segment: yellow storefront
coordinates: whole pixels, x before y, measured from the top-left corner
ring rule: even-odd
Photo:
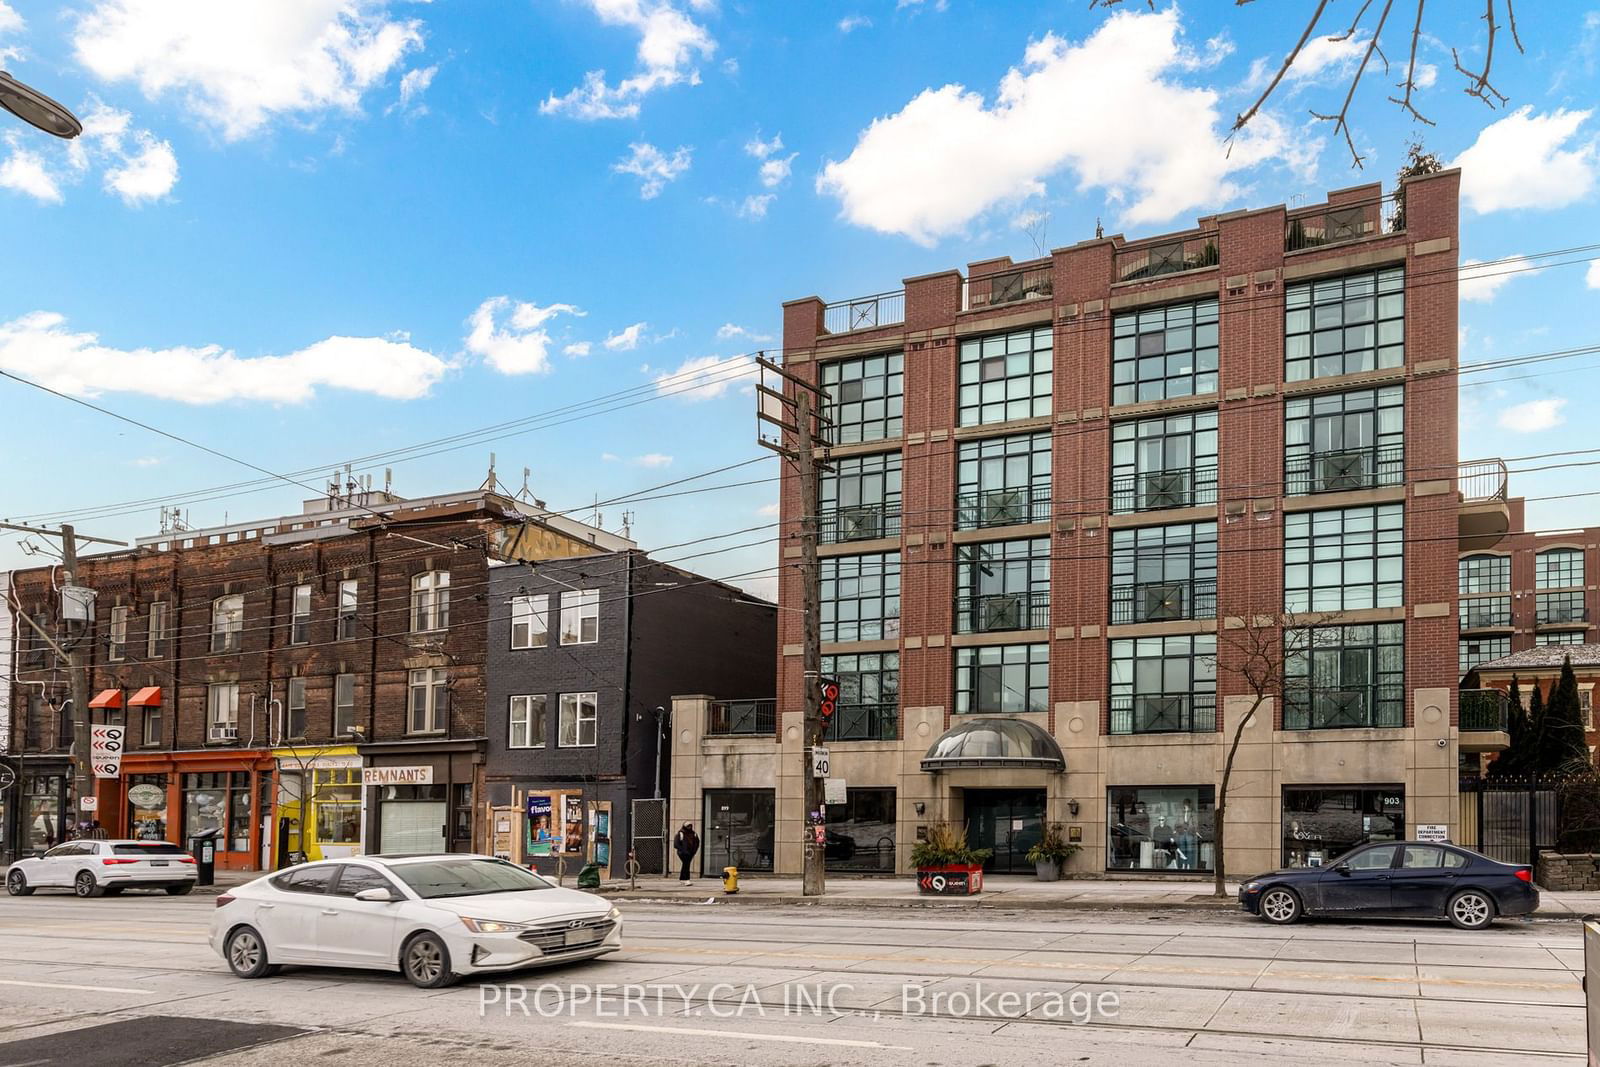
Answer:
[[[364,852],[362,839],[363,817],[362,760],[355,746],[329,746],[308,750],[281,748],[272,750],[278,764],[277,810],[274,825],[274,869],[299,862],[348,857]]]

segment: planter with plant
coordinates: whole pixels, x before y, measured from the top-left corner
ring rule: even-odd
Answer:
[[[912,850],[911,861],[916,868],[919,893],[933,895],[968,895],[981,892],[983,879],[982,865],[993,850],[968,848],[965,827],[939,821],[928,826],[925,840],[919,841]]]
[[[1041,838],[1026,854],[1026,860],[1035,864],[1037,877],[1042,881],[1055,881],[1059,879],[1062,867],[1067,859],[1078,852],[1081,846],[1067,841],[1060,824],[1048,824]]]

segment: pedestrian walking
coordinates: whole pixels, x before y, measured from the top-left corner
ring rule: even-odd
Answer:
[[[691,823],[686,822],[674,837],[674,847],[681,862],[680,882],[686,885],[692,884],[690,874],[690,865],[700,846],[700,841]]]

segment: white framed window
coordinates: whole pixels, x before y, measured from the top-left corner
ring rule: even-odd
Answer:
[[[244,613],[244,598],[241,593],[219,597],[213,602],[211,651],[215,653],[222,652],[236,652],[240,650]]]
[[[442,732],[445,728],[445,721],[448,708],[447,672],[440,668],[413,669],[409,673],[409,693],[407,731],[414,734]]]
[[[355,674],[340,674],[335,677],[333,708],[333,735],[341,737],[351,735],[356,721],[355,694]]]
[[[544,694],[531,695],[514,695],[509,698],[509,717],[508,748],[541,748],[545,746],[546,731],[545,718],[547,698]]]
[[[308,644],[311,613],[312,587],[308,584],[294,586],[292,594],[292,605],[290,631],[290,645]]]
[[[168,605],[162,601],[151,602],[148,615],[147,636],[147,657],[153,659],[162,657],[165,653],[165,644],[168,639]]]
[[[126,655],[129,608],[125,606],[111,607],[109,628],[108,661],[117,662],[124,660]]]
[[[163,731],[163,719],[162,710],[159,705],[147,705],[142,710],[141,735],[141,745],[148,747],[158,746],[161,742]]]
[[[283,713],[283,734],[286,739],[300,739],[306,737],[306,682],[304,677],[293,677],[288,680]]]
[[[597,693],[562,693],[559,708],[559,747],[594,747],[596,743],[597,715]]]
[[[211,740],[224,740],[236,738],[237,733],[239,687],[237,683],[216,683],[208,686],[207,702],[209,735]]]
[[[561,627],[560,644],[565,645],[598,642],[599,590],[575,590],[561,593]]]
[[[419,633],[446,630],[449,625],[449,592],[450,576],[448,571],[432,571],[416,575],[412,581],[411,603],[412,631]]]
[[[512,598],[511,649],[527,649],[548,647],[549,596],[542,595],[521,595]]]
[[[338,609],[336,638],[342,640],[356,637],[357,617],[359,602],[359,584],[357,580],[340,580],[338,588]]]

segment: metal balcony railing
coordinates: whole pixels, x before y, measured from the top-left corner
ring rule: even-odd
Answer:
[[[967,311],[1037,299],[1048,299],[1053,293],[1052,266],[1046,265],[1026,268],[1011,268],[971,277],[964,281],[962,310]]]
[[[1402,446],[1373,447],[1327,452],[1298,453],[1289,455],[1286,461],[1286,495],[1296,495],[1355,490],[1402,484],[1404,480],[1404,451]]]
[[[1112,509],[1118,513],[1138,511],[1181,508],[1217,503],[1217,467],[1213,464],[1208,466],[1144,472],[1114,476],[1112,480]]]
[[[973,529],[1048,522],[1052,505],[1049,485],[1037,485],[1029,487],[990,489],[957,493],[957,529]]]
[[[822,512],[819,517],[819,536],[823,543],[835,543],[896,537],[901,534],[901,503],[897,501],[890,504],[849,506]]]
[[[1479,460],[1458,463],[1458,487],[1462,503],[1497,501],[1507,500],[1508,472],[1505,460],[1497,458]]]
[[[753,699],[713,701],[709,706],[706,732],[706,736],[776,736],[776,700],[772,698]]]
[[[895,740],[898,735],[899,708],[896,703],[880,704],[839,705],[825,727],[824,741]]]
[[[1291,214],[1287,220],[1285,238],[1285,252],[1374,238],[1404,230],[1404,214],[1401,202],[1393,192],[1378,199],[1336,207],[1324,206],[1304,212]]]
[[[1296,688],[1285,693],[1284,728],[1290,730],[1399,727],[1403,725],[1403,686],[1369,686],[1362,688],[1338,689]]]
[[[1509,627],[1513,625],[1511,602],[1510,597],[1492,597],[1477,599],[1463,599],[1459,601],[1458,621],[1460,629],[1464,631],[1491,628]]]
[[[1509,697],[1505,692],[1492,689],[1460,690],[1459,697],[1459,731],[1464,732],[1473,731],[1504,732],[1508,730],[1509,714]]]
[[[1118,250],[1115,257],[1117,281],[1134,281],[1215,266],[1220,262],[1218,232],[1211,231],[1185,238]]]
[[[1115,734],[1180,733],[1202,733],[1215,731],[1215,694],[1187,694],[1113,695],[1110,701],[1109,733]]]
[[[1215,579],[1193,580],[1180,580],[1116,584],[1111,587],[1111,623],[1115,625],[1193,619],[1214,618],[1216,614],[1217,588]]]
[[[957,596],[955,603],[956,627],[958,633],[980,633],[1043,629],[1049,626],[1050,595],[1047,591]]]
[[[903,289],[824,305],[824,329],[829,335],[900,324],[905,321],[905,294]]]

